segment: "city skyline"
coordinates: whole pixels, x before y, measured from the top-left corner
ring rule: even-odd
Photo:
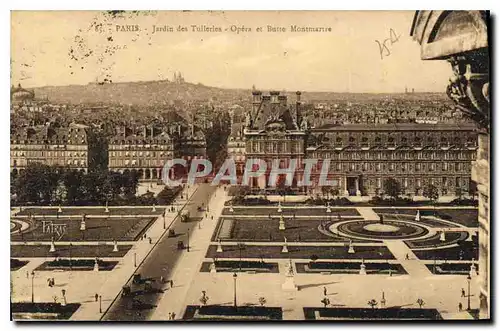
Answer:
[[[33,87],[67,85],[84,85],[97,80],[118,82],[151,81],[171,79],[174,73],[180,71],[188,82],[223,88],[239,88],[248,89],[253,85],[262,90],[298,90],[315,92],[396,93],[413,89],[417,92],[443,92],[449,73],[447,64],[440,61],[420,61],[417,45],[411,41],[408,27],[413,17],[413,12],[400,11],[368,12],[309,12],[303,13],[283,12],[163,12],[114,14],[86,11],[70,17],[67,12],[12,12],[12,84]],[[332,32],[290,32],[292,25],[301,29],[315,27],[329,28]],[[178,25],[186,26],[188,32],[176,32]],[[110,28],[100,33],[100,23]],[[238,32],[231,32],[233,26],[239,27]],[[283,27],[288,32],[276,32]],[[31,37],[36,38],[36,42],[28,42]],[[262,27],[263,32],[257,32],[257,27]],[[200,30],[211,32],[192,32]],[[172,27],[174,32],[167,32]],[[56,33],[60,38],[53,38]]]

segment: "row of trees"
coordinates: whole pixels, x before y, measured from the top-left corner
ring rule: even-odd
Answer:
[[[123,174],[106,170],[96,170],[85,173],[80,171],[56,166],[34,163],[18,173],[11,171],[11,195],[15,204],[53,204],[76,205],[88,204],[92,205],[114,204],[120,204],[135,199],[136,191],[138,185],[139,175],[136,171],[125,171]]]

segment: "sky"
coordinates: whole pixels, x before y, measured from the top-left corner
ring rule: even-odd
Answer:
[[[171,79],[174,72],[181,71],[186,81],[212,86],[231,88],[251,88],[285,90],[388,93],[404,92],[405,87],[420,92],[443,92],[451,74],[450,65],[443,61],[421,61],[419,44],[409,36],[414,11],[371,11],[209,12],[144,12],[113,15],[105,12],[89,11],[13,11],[11,17],[11,82],[26,87],[54,85],[85,84],[106,79],[116,82],[143,81]],[[290,25],[331,28],[331,32],[290,32]],[[193,32],[191,25],[220,27],[222,32]],[[153,26],[174,28],[173,32],[153,31]],[[285,28],[287,32],[268,32],[268,26]],[[238,33],[231,31],[232,27],[252,29]],[[176,30],[180,24],[188,29],[185,33]]]

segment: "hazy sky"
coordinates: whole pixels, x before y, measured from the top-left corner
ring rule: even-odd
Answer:
[[[381,11],[367,12],[338,11],[322,12],[315,11],[297,12],[151,12],[146,15],[128,14],[113,17],[102,12],[62,11],[40,12],[12,12],[12,35],[11,46],[12,68],[12,83],[29,87],[51,85],[84,84],[109,77],[113,82],[146,80],[171,79],[174,71],[181,71],[187,81],[211,86],[249,88],[253,85],[260,89],[354,92],[402,92],[407,87],[416,91],[444,91],[452,70],[445,61],[421,61],[419,46],[409,35],[414,12],[407,11],[393,12]],[[290,32],[290,25],[331,28],[331,32]],[[187,26],[188,32],[152,32],[154,26],[167,25],[175,29],[180,25]],[[223,32],[192,32],[191,24],[222,27]],[[381,58],[379,43],[390,37],[391,28],[400,37],[396,43],[387,42],[383,53],[388,55]],[[137,25],[140,31],[117,31],[117,25]],[[251,32],[234,33],[230,31],[232,25],[251,28]],[[267,25],[286,28],[288,32],[267,32]],[[256,27],[262,27],[264,32],[257,32]]]

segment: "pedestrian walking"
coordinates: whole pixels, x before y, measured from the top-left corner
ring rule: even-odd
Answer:
[[[26,271],[26,276],[27,280],[29,277],[29,273],[30,272]]]
[[[95,302],[99,301],[98,300],[99,295],[96,293],[94,297],[95,297]]]
[[[170,280],[170,287],[173,288],[173,280]]]
[[[325,286],[323,289],[324,296],[328,295],[327,294],[327,289]]]
[[[150,236],[148,239],[149,240],[149,244],[152,244],[152,240]]]
[[[460,312],[462,311],[463,307],[462,303],[460,301],[458,307],[458,308]]]
[[[461,297],[465,297],[466,295],[465,294],[465,290],[463,287],[461,290]]]
[[[55,280],[56,279],[52,278],[52,286],[55,286]]]
[[[168,316],[169,316],[168,319],[171,320],[172,320],[172,315],[169,311]]]
[[[409,255],[408,252],[405,256],[405,260],[409,260]]]
[[[175,316],[176,316],[175,312],[172,312],[172,320],[175,320]]]
[[[162,275],[160,278],[160,282],[163,283],[165,283],[164,277]]]

